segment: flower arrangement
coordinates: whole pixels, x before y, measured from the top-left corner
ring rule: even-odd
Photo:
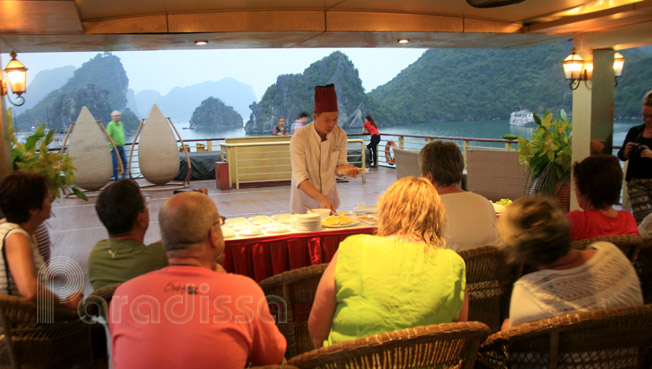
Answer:
[[[519,163],[526,167],[530,176],[529,187],[534,194],[548,196],[557,196],[562,186],[569,183],[571,175],[572,125],[565,111],[561,109],[559,117],[553,120],[553,113],[544,112],[545,117],[543,120],[535,114],[534,118],[537,125],[532,135],[532,139],[528,140],[520,136],[508,135],[503,137],[507,139],[519,139],[516,149],[519,153]]]

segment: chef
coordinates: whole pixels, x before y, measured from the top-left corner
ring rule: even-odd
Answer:
[[[291,213],[305,213],[307,208],[324,208],[336,211],[340,203],[336,185],[336,176],[347,176],[355,178],[360,173],[360,169],[347,162],[347,137],[345,131],[337,125],[338,117],[338,110],[337,99],[334,84],[324,86],[315,86],[315,107],[312,122],[296,131],[290,142],[290,148],[292,169],[291,192]]]

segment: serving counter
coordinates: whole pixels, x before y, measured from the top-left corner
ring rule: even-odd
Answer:
[[[350,235],[359,234],[373,234],[377,228],[360,222],[357,226],[342,228],[324,228],[318,231],[306,232],[298,232],[276,235],[268,235],[246,238],[227,239],[225,243],[224,260],[224,267],[229,272],[246,275],[258,281],[285,271],[311,265],[329,262],[337,249],[340,242]]]

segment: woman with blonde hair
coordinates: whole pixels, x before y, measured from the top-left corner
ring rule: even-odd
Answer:
[[[377,235],[353,235],[344,240],[325,271],[319,283],[308,323],[309,331],[314,347],[326,346],[367,336],[417,326],[467,320],[468,306],[465,291],[465,263],[458,254],[444,247],[443,232],[446,217],[440,198],[432,184],[425,178],[405,177],[393,183],[379,200],[379,222]]]

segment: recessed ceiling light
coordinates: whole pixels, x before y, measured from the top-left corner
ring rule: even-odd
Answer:
[[[399,39],[397,42],[400,44],[405,44],[409,43],[409,39]]]
[[[196,40],[195,43],[195,45],[199,46],[203,46],[208,44],[208,41],[206,40]]]

